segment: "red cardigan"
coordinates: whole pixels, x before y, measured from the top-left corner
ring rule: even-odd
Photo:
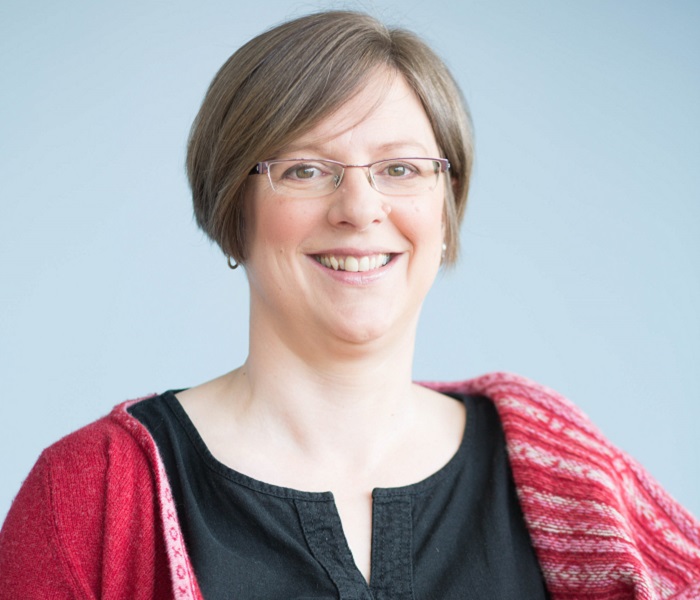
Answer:
[[[434,390],[484,394],[493,400],[503,422],[510,461],[524,515],[552,599],[700,599],[700,524],[662,490],[636,462],[610,444],[577,408],[553,391],[513,375],[493,374],[458,383],[428,383]],[[194,600],[202,598],[185,549],[167,478],[154,442],[144,427],[126,412],[131,401],[117,406],[108,416],[72,434],[45,450],[23,485],[0,532],[0,599]]]

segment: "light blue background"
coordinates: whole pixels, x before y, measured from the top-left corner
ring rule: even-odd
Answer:
[[[101,415],[122,399],[202,382],[241,363],[247,352],[247,289],[243,272],[229,272],[221,255],[194,227],[183,165],[187,132],[209,82],[222,62],[243,42],[278,21],[324,7],[364,8],[387,21],[417,30],[444,56],[470,100],[477,131],[477,161],[460,266],[440,279],[428,298],[420,328],[415,373],[418,379],[461,379],[494,370],[516,371],[565,393],[584,409],[610,439],[634,455],[690,510],[700,515],[700,241],[700,4],[693,1],[402,1],[349,3],[196,1],[26,1],[4,2],[0,14],[0,299],[1,381],[0,519],[43,447]]]

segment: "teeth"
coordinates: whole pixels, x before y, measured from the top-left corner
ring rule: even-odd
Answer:
[[[337,257],[333,255],[327,255],[317,256],[316,260],[327,268],[351,272],[365,272],[381,268],[389,262],[390,258],[390,254],[379,254],[375,255],[358,257],[353,256]]]

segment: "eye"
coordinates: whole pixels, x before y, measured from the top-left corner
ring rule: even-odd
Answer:
[[[406,175],[407,170],[405,165],[392,165],[387,168],[387,174],[392,177],[394,176],[398,177]]]
[[[303,180],[309,180],[317,178],[324,174],[319,164],[307,163],[296,163],[283,172],[282,179],[302,181]]]
[[[392,178],[407,178],[419,174],[420,171],[414,166],[408,163],[401,162],[386,163],[381,170],[379,174],[382,176]]]

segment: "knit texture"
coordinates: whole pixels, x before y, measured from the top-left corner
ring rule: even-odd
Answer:
[[[598,600],[655,599],[691,600],[700,598],[700,524],[662,490],[636,462],[609,443],[578,409],[555,392],[517,376],[497,373],[462,382],[423,384],[440,391],[482,394],[492,398],[502,419],[510,461],[524,515],[552,599]],[[108,416],[59,441],[44,452],[23,485],[0,532],[0,599],[202,600],[188,557],[166,476],[154,442],[144,427],[126,411],[133,401],[117,406]]]
[[[496,373],[465,382],[426,384],[436,390],[483,394],[494,400],[503,424],[510,461],[523,513],[552,598],[577,598],[619,600],[632,598],[647,600],[700,598],[700,526],[697,520],[671,498],[637,462],[609,443],[580,410],[556,392],[517,376]]]

